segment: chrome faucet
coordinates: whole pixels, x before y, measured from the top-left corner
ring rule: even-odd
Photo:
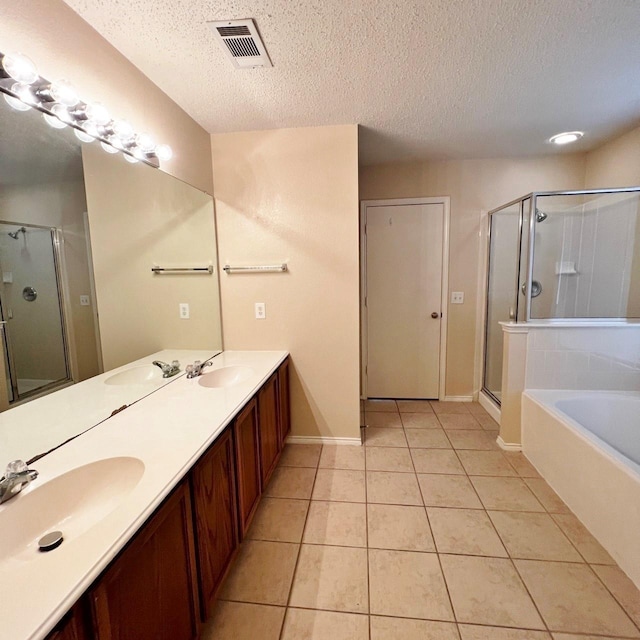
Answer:
[[[21,460],[16,460],[8,464],[4,475],[0,480],[0,505],[19,493],[25,486],[38,477],[38,471],[31,469]]]
[[[187,373],[187,378],[193,378],[197,377],[202,374],[202,370],[204,367],[212,365],[212,362],[209,361],[201,362],[197,360],[192,364],[187,365],[185,369]]]
[[[173,376],[180,372],[180,366],[178,360],[173,360],[171,364],[166,363],[158,360],[156,360],[151,363],[158,367],[162,370],[163,374],[163,378],[168,378]]]

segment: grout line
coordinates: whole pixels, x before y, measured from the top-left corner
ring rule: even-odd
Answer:
[[[365,495],[365,531],[366,553],[367,579],[367,601],[368,623],[368,636],[369,640],[372,640],[371,637],[372,632],[371,627],[371,589],[370,572],[369,549],[368,522],[369,524],[368,513],[368,507],[369,503],[368,496],[368,482],[367,459],[367,454],[365,449],[364,454],[364,473]]]

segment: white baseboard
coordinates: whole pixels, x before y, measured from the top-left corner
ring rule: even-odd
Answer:
[[[452,402],[473,402],[473,396],[445,396],[443,401]]]
[[[314,436],[288,436],[286,441],[290,444],[312,444],[335,445],[362,446],[361,438],[332,437]]]
[[[504,450],[509,451],[522,451],[522,444],[518,443],[505,443],[501,436],[498,436],[496,440],[497,444]]]
[[[500,424],[501,416],[501,411],[487,395],[480,390],[478,397],[479,404],[481,405],[498,424]]]

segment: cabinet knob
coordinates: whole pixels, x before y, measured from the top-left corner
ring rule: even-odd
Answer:
[[[441,315],[437,312],[432,312],[431,315],[432,318],[435,319],[439,318],[440,316]]]

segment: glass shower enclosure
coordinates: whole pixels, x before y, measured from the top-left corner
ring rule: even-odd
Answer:
[[[640,187],[633,188],[531,193],[489,212],[487,291],[485,317],[483,391],[499,406],[501,399],[503,346],[501,322],[535,322],[552,323],[578,319],[603,320],[623,320],[640,317]]]

